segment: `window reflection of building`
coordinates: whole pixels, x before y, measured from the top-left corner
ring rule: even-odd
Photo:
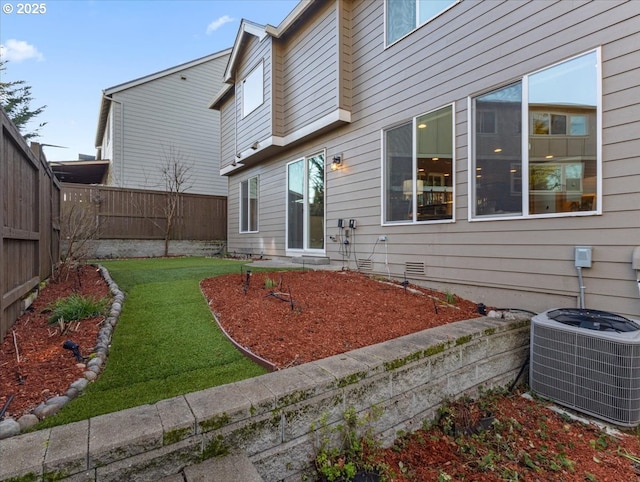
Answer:
[[[545,214],[596,210],[597,180],[597,64],[595,51],[527,76],[529,91],[523,96],[521,81],[475,98],[475,216],[522,215],[524,207],[522,192],[528,192],[528,211],[524,214]],[[528,137],[527,152],[523,153],[522,128],[523,109],[527,123],[525,132]]]
[[[476,117],[476,161],[475,165],[476,215],[505,214],[522,214],[522,185],[513,181],[522,178],[522,155],[521,124],[522,100],[521,85],[518,83],[487,94],[476,99],[476,110],[483,113]],[[487,123],[487,118],[493,119],[491,123]]]
[[[529,179],[530,213],[535,214],[562,212],[589,211],[594,209],[597,176],[596,147],[596,106],[568,106],[548,104],[546,105],[530,105],[532,132],[530,136],[530,149],[529,153],[530,173]],[[541,119],[546,119],[550,123],[541,126],[536,123]]]

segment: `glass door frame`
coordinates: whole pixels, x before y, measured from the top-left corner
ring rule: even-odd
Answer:
[[[298,158],[286,164],[285,179],[285,250],[287,256],[302,255],[326,255],[326,176],[327,172],[326,163],[326,149],[315,152],[310,155]],[[322,236],[322,248],[310,248],[310,219],[308,195],[309,191],[309,160],[318,156],[322,156],[323,176],[323,190],[324,194],[323,205]],[[303,162],[303,205],[304,203],[302,226],[303,231],[302,236],[302,248],[293,248],[289,247],[290,224],[289,219],[290,214],[289,209],[289,174],[290,166],[299,162]]]

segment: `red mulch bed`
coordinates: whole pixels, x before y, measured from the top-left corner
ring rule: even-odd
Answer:
[[[451,295],[448,302],[444,293],[412,286],[406,289],[398,283],[384,283],[353,271],[295,271],[271,273],[251,273],[247,290],[246,275],[234,274],[207,279],[201,282],[202,289],[223,328],[232,338],[255,354],[273,363],[279,368],[309,362],[451,322],[479,317],[476,304]]]
[[[387,464],[395,473],[393,482],[420,481],[508,481],[523,480],[555,482],[579,482],[590,481],[607,482],[638,481],[638,466],[618,452],[640,454],[638,436],[634,434],[605,435],[600,429],[552,412],[543,402],[523,398],[519,392],[506,396],[486,397],[482,403],[462,399],[452,404],[452,410],[446,415],[455,421],[454,426],[465,430],[453,430],[445,417],[441,422],[398,439],[394,446],[383,451],[378,460]],[[479,417],[490,415],[494,418],[486,431],[478,430]]]
[[[96,343],[97,335],[103,318],[86,319],[78,324],[72,324],[70,331],[61,335],[59,326],[48,324],[49,313],[47,309],[52,302],[75,293],[87,296],[92,296],[97,299],[109,296],[109,288],[100,273],[95,266],[84,265],[70,271],[69,275],[58,281],[49,283],[40,293],[32,305],[14,324],[4,338],[0,347],[0,409],[11,394],[15,395],[4,416],[17,418],[28,412],[44,401],[54,396],[63,395],[74,381],[81,377],[86,369],[83,364],[78,364],[72,352],[61,347],[68,338],[78,344],[82,355],[89,355]]]

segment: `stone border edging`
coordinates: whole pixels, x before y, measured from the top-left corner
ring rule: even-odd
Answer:
[[[107,269],[101,265],[97,267],[108,286],[113,299],[109,313],[103,322],[97,336],[96,344],[88,358],[85,371],[82,377],[72,382],[64,395],[52,397],[39,405],[29,413],[22,416],[17,420],[10,418],[0,421],[0,440],[17,435],[35,425],[46,418],[57,413],[69,402],[80,395],[91,381],[96,380],[103,367],[108,355],[113,331],[118,321],[122,308],[125,296],[111,277]]]

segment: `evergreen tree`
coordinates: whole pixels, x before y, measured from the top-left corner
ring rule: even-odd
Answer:
[[[31,109],[31,101],[33,100],[31,92],[31,87],[23,80],[7,82],[0,80],[0,101],[0,105],[22,134],[25,140],[33,139],[39,137],[39,130],[46,125],[46,122],[40,123],[36,129],[31,132],[24,133],[24,129],[29,121],[43,112],[47,105],[35,109]],[[5,64],[8,62],[0,60],[0,79],[1,79],[6,69]]]

